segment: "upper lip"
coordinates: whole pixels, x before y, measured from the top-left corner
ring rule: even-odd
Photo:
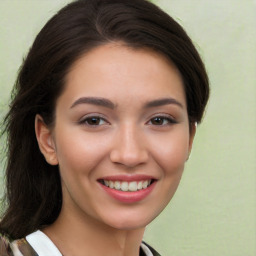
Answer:
[[[156,178],[152,176],[148,175],[141,174],[138,174],[134,175],[117,175],[105,176],[98,179],[98,180],[102,180],[119,181],[126,181],[128,182],[135,181],[152,180],[154,180],[152,179],[156,180]]]

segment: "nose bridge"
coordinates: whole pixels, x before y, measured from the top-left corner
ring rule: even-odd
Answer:
[[[123,126],[120,133],[121,137],[121,140],[123,144],[122,147],[123,151],[131,154],[132,152],[137,153],[135,152],[140,150],[138,149],[142,146],[139,140],[138,139],[139,135],[138,137],[139,130],[134,127],[134,125],[128,124]]]
[[[148,158],[148,154],[145,143],[143,133],[135,124],[130,123],[126,123],[121,126],[118,131],[117,134],[115,146],[112,150],[111,155],[111,160],[114,162],[122,164],[128,167],[133,167],[135,166],[146,162]]]

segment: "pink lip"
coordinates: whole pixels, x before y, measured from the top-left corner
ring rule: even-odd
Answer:
[[[126,181],[128,182],[135,181],[152,180],[152,179],[156,180],[156,178],[152,176],[145,175],[141,175],[137,174],[139,175],[117,175],[109,176],[105,176],[97,180],[103,180],[120,181]]]
[[[108,187],[100,183],[99,184],[107,194],[111,196],[113,198],[123,203],[133,203],[138,202],[146,198],[152,191],[155,187],[157,181],[154,181],[152,184],[145,189],[140,190],[133,192],[131,192],[127,191],[127,192],[114,189]],[[111,177],[109,180],[115,181],[114,180],[124,181],[125,180],[120,178],[120,177],[114,176],[117,178],[115,179],[114,179]],[[128,180],[131,181],[137,181],[137,180],[137,176],[135,180],[134,177],[131,179]],[[108,180],[109,179],[106,176],[104,179]],[[144,180],[150,179],[147,175],[147,179]],[[138,180],[142,180],[144,179],[139,178]],[[125,181],[128,181],[126,178]]]

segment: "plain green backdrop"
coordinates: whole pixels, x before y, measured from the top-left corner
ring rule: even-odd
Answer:
[[[198,128],[191,157],[187,164],[179,189],[167,208],[154,222],[147,227],[145,240],[159,251],[162,255],[191,256],[256,256],[256,98],[256,0],[155,0],[154,2],[169,13],[184,27],[195,43],[205,63],[209,74],[211,85],[211,97],[203,123]],[[0,120],[7,111],[10,91],[17,75],[17,71],[35,36],[47,20],[61,7],[72,0],[0,0]],[[2,152],[0,165],[1,185],[0,193],[3,193],[3,177],[4,155]],[[2,147],[5,142],[1,140]]]

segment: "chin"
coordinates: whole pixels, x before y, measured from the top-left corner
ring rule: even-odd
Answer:
[[[115,229],[120,230],[135,230],[144,228],[151,222],[144,222],[146,221],[141,222],[131,221],[123,221],[125,222],[119,221],[121,222],[110,223],[110,226]]]
[[[156,218],[158,214],[145,214],[145,212],[142,213],[126,214],[123,216],[122,217],[119,213],[118,216],[112,216],[104,221],[107,225],[119,230],[134,230],[144,228]]]

